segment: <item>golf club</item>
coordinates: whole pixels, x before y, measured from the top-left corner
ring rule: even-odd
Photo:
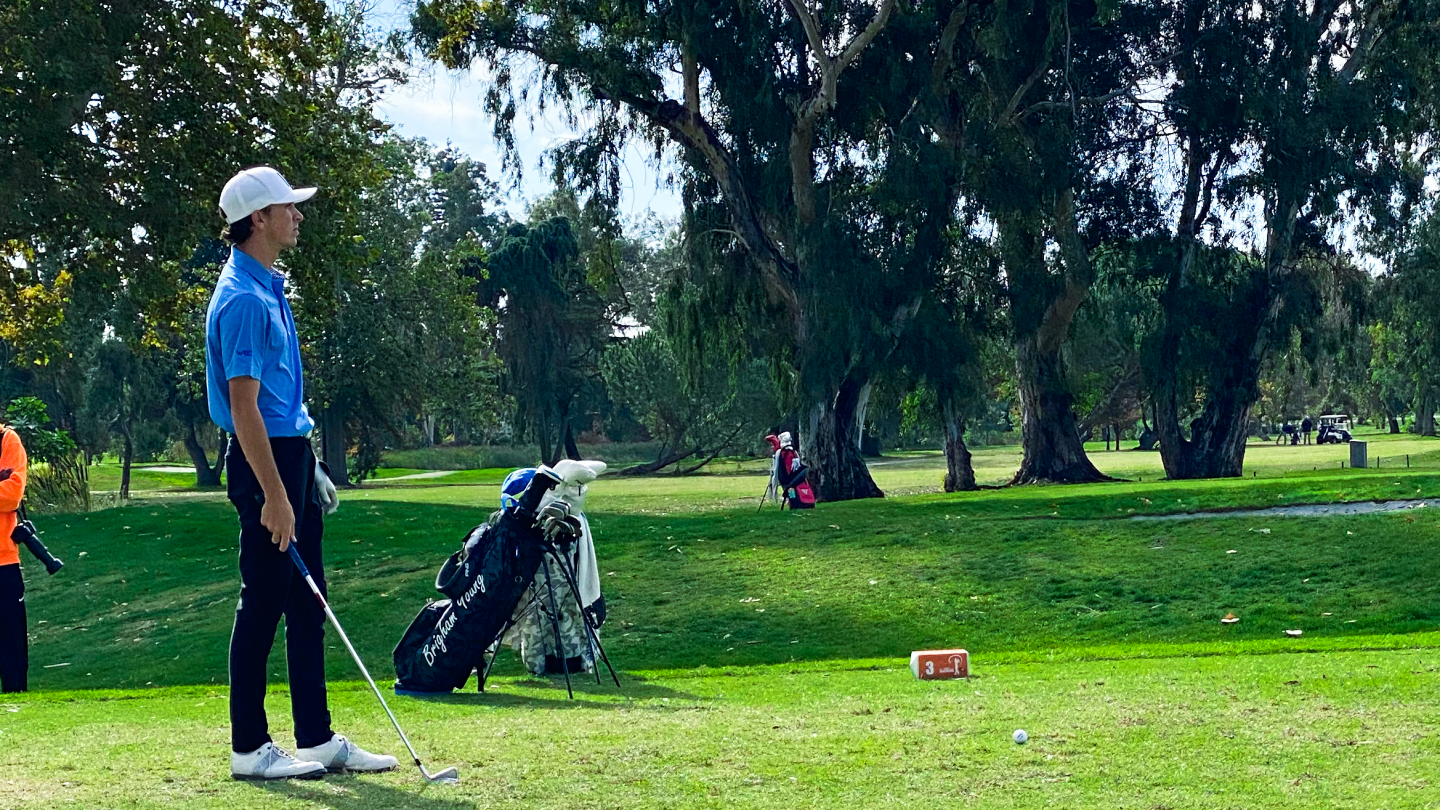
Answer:
[[[334,627],[391,721],[419,770],[428,781],[441,783],[454,784],[459,782],[458,773],[455,767],[448,767],[434,774],[426,770],[395,716],[389,708],[374,681],[312,577],[300,556],[293,538],[288,547],[288,553],[319,603],[330,623]]]

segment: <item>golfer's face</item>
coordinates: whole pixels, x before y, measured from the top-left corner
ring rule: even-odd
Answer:
[[[264,234],[266,238],[282,249],[295,247],[298,243],[299,227],[304,218],[294,203],[273,205],[261,210],[257,217],[256,228]]]
[[[295,247],[298,243],[300,224],[305,218],[293,202],[282,206],[275,206],[276,218],[276,237],[278,242],[285,247]]]

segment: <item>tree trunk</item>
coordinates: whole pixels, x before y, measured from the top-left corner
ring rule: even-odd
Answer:
[[[1062,353],[1075,316],[1088,293],[1089,261],[1075,223],[1072,194],[1066,191],[1053,219],[1056,240],[1061,243],[1066,271],[1057,275],[1046,253],[1047,241],[1041,222],[1021,213],[999,217],[1001,255],[1008,279],[1022,415],[1023,462],[1011,484],[1054,483],[1076,483],[1109,480],[1092,465],[1084,451]]]
[[[947,469],[943,484],[945,492],[970,491],[978,489],[970,452],[964,441],[964,421],[952,403],[947,402],[943,409],[943,416],[945,431],[945,450]]]
[[[1017,368],[1022,407],[1022,441],[1025,457],[1011,484],[1058,483],[1076,483],[1110,480],[1089,461],[1080,438],[1063,360],[1058,348],[1042,349],[1036,336],[1017,341]]]
[[[1180,422],[1182,402],[1190,401],[1190,392],[1183,391],[1175,367],[1177,355],[1174,329],[1165,338],[1167,344],[1155,386],[1156,426],[1162,459],[1168,478],[1172,480],[1235,477],[1242,476],[1251,405],[1259,399],[1258,379],[1260,364],[1249,360],[1264,339],[1253,324],[1235,327],[1242,333],[1234,336],[1223,377],[1207,388],[1203,412],[1190,424],[1190,435],[1187,440]]]
[[[126,425],[121,428],[124,439],[122,458],[122,474],[119,495],[120,500],[128,500],[130,496],[131,467],[133,458],[133,445],[130,428]]]
[[[1426,386],[1421,392],[1417,400],[1413,432],[1422,436],[1436,436],[1435,417],[1435,398],[1433,390]]]
[[[859,451],[857,417],[867,382],[846,378],[834,393],[813,404],[809,410],[808,430],[801,433],[801,453],[809,467],[808,479],[819,501],[836,501],[862,498],[883,497],[883,493],[873,481]]]
[[[187,423],[183,441],[196,473],[196,486],[218,486],[220,481],[218,468],[211,468],[206,452],[199,442],[194,421],[190,419]],[[218,454],[223,464],[224,448],[223,443]]]
[[[575,439],[572,427],[567,421],[563,434],[563,444],[566,457],[573,460],[582,460],[582,456]]]
[[[217,428],[218,433],[217,452],[217,461],[213,469],[216,480],[219,482],[224,472],[227,459],[227,455],[229,435],[223,428]]]
[[[333,403],[320,412],[320,423],[322,434],[321,456],[328,468],[332,483],[337,487],[349,487],[353,486],[348,477],[347,458],[348,445],[345,434],[345,415],[341,407]]]
[[[1397,434],[1401,433],[1400,426],[1396,416],[1393,414],[1387,414],[1390,434]]]
[[[420,426],[423,433],[423,440],[424,446],[429,447],[435,444],[434,436],[436,427],[436,418],[432,415],[422,416],[420,422]]]
[[[684,460],[700,452],[701,448],[696,447],[686,452],[662,452],[659,458],[651,462],[632,466],[615,473],[620,476],[635,476],[653,473]]]

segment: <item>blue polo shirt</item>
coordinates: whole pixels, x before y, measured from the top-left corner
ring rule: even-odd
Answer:
[[[232,435],[235,431],[228,380],[243,376],[259,379],[258,407],[270,437],[306,436],[315,426],[305,406],[298,337],[293,316],[284,293],[285,279],[235,247],[220,274],[207,311],[206,343],[207,399],[211,420]]]

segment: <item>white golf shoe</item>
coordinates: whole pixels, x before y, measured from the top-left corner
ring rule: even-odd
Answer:
[[[367,752],[357,746],[342,735],[336,733],[328,743],[315,747],[298,749],[296,754],[299,758],[319,762],[328,770],[334,772],[347,771],[361,773],[370,773],[388,771],[397,767],[397,759],[392,756]]]
[[[325,765],[311,757],[295,757],[271,743],[267,743],[251,753],[231,753],[232,778],[239,780],[313,779],[321,778],[327,771]]]

